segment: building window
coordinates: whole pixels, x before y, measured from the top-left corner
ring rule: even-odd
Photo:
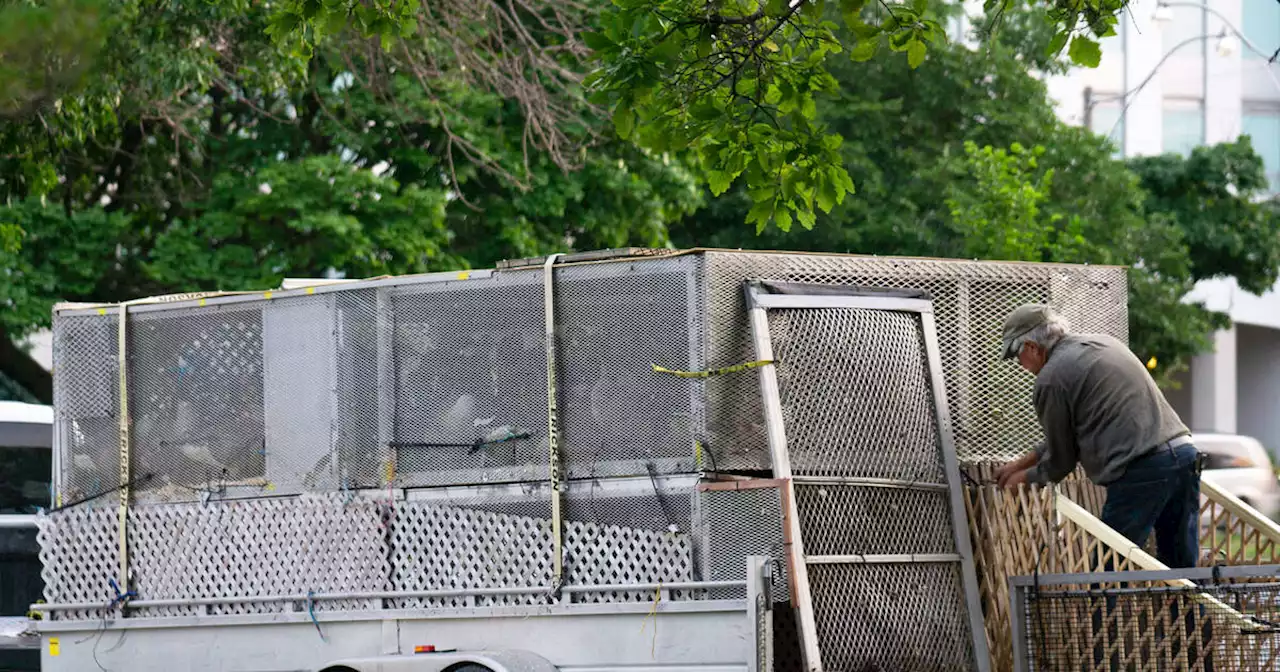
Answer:
[[[1269,53],[1280,46],[1280,4],[1273,0],[1242,0],[1242,19],[1240,24],[1244,36],[1262,51]],[[1264,59],[1268,56],[1252,51],[1252,49],[1244,48],[1241,53],[1245,59]]]
[[[1114,149],[1113,155],[1118,158],[1124,155],[1124,120],[1122,116],[1123,109],[1120,101],[1112,102],[1094,103],[1089,113],[1089,127],[1094,133],[1106,137],[1112,142]]]
[[[1166,107],[1163,114],[1163,151],[1189,156],[1193,148],[1203,144],[1204,139],[1204,115],[1202,105],[1197,101],[1193,106],[1171,105]]]
[[[1280,193],[1280,111],[1269,112],[1255,111],[1244,114],[1242,118],[1242,134],[1250,137],[1254,150],[1263,160],[1272,193]]]
[[[1170,7],[1171,20],[1161,28],[1162,46],[1165,53],[1175,50],[1178,57],[1202,57],[1205,51],[1206,33],[1206,11],[1201,7],[1190,7],[1179,5]]]

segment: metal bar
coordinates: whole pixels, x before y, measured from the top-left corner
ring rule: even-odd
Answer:
[[[655,611],[652,602],[598,603],[564,605],[558,604],[462,607],[431,609],[399,609],[315,612],[315,619],[323,622],[363,622],[389,620],[409,621],[470,620],[505,618],[552,617],[600,615],[650,615]],[[311,615],[304,610],[254,614],[195,615],[187,616],[152,616],[132,613],[128,619],[109,619],[104,623],[101,618],[78,620],[44,620],[36,622],[40,633],[87,631],[105,628],[109,630],[186,628],[199,626],[305,624],[312,628]],[[692,602],[663,602],[657,605],[657,614],[731,614],[733,618],[745,617],[745,602],[741,599]],[[745,668],[739,664],[738,672]]]
[[[967,510],[963,498],[960,473],[939,349],[935,319],[932,312],[921,312],[920,318],[934,403],[939,447],[949,485],[953,532],[957,552],[960,557],[962,579],[973,644],[975,663],[978,671],[987,672],[991,667],[985,625],[968,525]]]
[[[1042,591],[1042,598],[1062,597],[1067,598],[1138,595],[1173,595],[1195,593],[1207,593],[1220,586],[1178,586],[1164,585],[1160,586],[1119,588],[1103,587],[1092,589],[1081,589]],[[1280,583],[1236,583],[1234,584],[1222,584],[1220,593],[1239,593],[1260,592],[1264,589],[1273,590],[1280,588]],[[1029,586],[1022,586],[1021,590],[1027,590]]]
[[[798,485],[840,485],[934,491],[944,492],[949,490],[949,485],[945,483],[933,483],[881,478],[856,477],[818,476],[796,476],[791,479]]]
[[[855,554],[851,555],[836,555],[806,556],[805,560],[807,564],[877,564],[938,563],[959,562],[963,558],[958,554]]]
[[[316,294],[323,294],[373,288],[391,288],[420,285],[431,285],[491,278],[496,272],[490,269],[469,271],[455,271],[403,276],[381,277],[283,290],[254,291],[193,294],[192,298],[174,299],[167,301],[152,301],[146,304],[134,305],[130,311],[139,313],[162,310],[238,304]],[[120,304],[65,304],[61,307],[55,306],[56,314],[62,316],[92,315],[104,308],[112,307]]]
[[[784,487],[786,482],[781,479],[752,479],[748,480],[738,480],[698,483],[697,488],[698,492],[717,491],[733,491]]]
[[[1028,672],[1028,646],[1026,622],[1026,601],[1024,592],[1011,578],[1009,582],[1010,608],[1010,620],[1012,640],[1013,666],[1015,672]]]
[[[771,640],[772,630],[769,618],[770,610],[766,599],[767,591],[765,584],[767,580],[764,571],[768,558],[764,556],[748,556],[747,561],[747,590],[746,597],[749,631],[751,635],[751,653],[747,665],[747,672],[773,672],[767,661],[771,660]]]
[[[767,435],[774,475],[785,482],[782,492],[784,499],[784,544],[788,551],[793,607],[798,611],[797,628],[807,672],[821,672],[822,665],[817,636],[816,621],[812,602],[799,517],[794,510],[796,501],[789,456],[776,373],[776,364],[771,363],[758,368],[765,416]],[[774,356],[766,311],[756,300],[761,297],[751,283],[745,285],[753,340],[757,359],[772,361]]]
[[[543,267],[543,280],[547,399],[549,483],[550,487],[553,546],[553,585],[558,586],[563,580],[563,506],[561,489],[564,476],[559,443],[557,398],[558,394],[554,298],[554,265],[560,254],[552,254],[547,257]]]
[[[213,597],[209,598],[143,599],[129,601],[128,605],[133,608],[195,606],[207,606],[246,603],[273,603],[293,601],[359,600],[464,597],[546,594],[551,592],[552,586],[525,586],[521,587],[410,591],[379,591],[254,596]],[[613,584],[564,586],[561,590],[567,593],[582,593],[648,590],[704,590],[746,587],[749,583],[745,580],[732,581],[656,583],[642,584]],[[31,611],[50,611],[87,610],[104,608],[105,603],[38,604],[31,605]]]
[[[868,296],[864,297],[854,296],[803,295],[769,294],[758,292],[754,296],[755,305],[767,309],[863,309],[923,313],[932,313],[932,303],[926,300]]]
[[[37,523],[36,525],[37,516],[25,514],[14,514],[10,515],[0,515],[0,529],[37,529]]]
[[[1226,579],[1255,578],[1270,578],[1280,580],[1280,565],[1265,565],[1229,566],[1225,565],[1217,568],[1209,567],[1183,568],[1179,569],[1043,574],[1036,576],[1014,576],[1009,578],[1011,585],[1021,587],[1033,586],[1036,582],[1041,586],[1158,581],[1166,582],[1179,580],[1198,581],[1212,581],[1216,577]]]

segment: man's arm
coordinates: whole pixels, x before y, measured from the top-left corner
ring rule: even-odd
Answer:
[[[1042,450],[1038,448],[1036,453],[1038,457],[1036,464],[1027,471],[1026,478],[1027,482],[1035,484],[1055,483],[1062,480],[1074,470],[1078,461],[1078,448],[1075,435],[1075,423],[1065,390],[1057,386],[1047,386],[1036,390],[1035,404],[1045,436]]]

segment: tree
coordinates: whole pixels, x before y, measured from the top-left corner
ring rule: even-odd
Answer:
[[[405,37],[391,51],[347,33],[312,41],[308,53],[296,52],[266,34],[275,17],[262,2],[156,4],[111,0],[114,28],[98,53],[94,78],[0,127],[0,256],[9,272],[0,278],[1,325],[15,338],[46,323],[56,300],[118,300],[179,290],[272,287],[284,276],[318,276],[330,272],[357,276],[453,269],[577,246],[666,245],[666,224],[694,209],[702,197],[685,167],[616,139],[607,123],[569,93],[547,104],[584,113],[554,131],[593,151],[559,155],[531,125],[530,98],[514,100],[465,78],[453,66],[432,74],[432,53],[445,47],[425,37]]]
[[[754,202],[744,185],[735,185],[672,232],[677,245],[802,249],[820,251],[1129,265],[1130,345],[1144,361],[1156,358],[1156,378],[1167,386],[1194,355],[1209,349],[1211,332],[1227,324],[1227,317],[1183,300],[1198,280],[1229,274],[1252,289],[1270,287],[1279,264],[1280,227],[1271,205],[1255,203],[1265,186],[1261,163],[1246,141],[1196,149],[1190,157],[1166,156],[1125,161],[1113,159],[1110,143],[1086,130],[1065,125],[1057,119],[1042,82],[1027,72],[1026,63],[1043,52],[1043,33],[1009,31],[979,51],[953,44],[932,48],[928,66],[915,69],[892,54],[881,54],[864,63],[837,63],[831,68],[842,92],[838,103],[821,108],[817,121],[844,137],[840,158],[861,188],[807,230],[751,232],[739,224]],[[1039,28],[1039,23],[1010,15],[1008,26]],[[1044,67],[1062,67],[1050,59]]]
[[[746,217],[760,229],[772,223],[786,231],[794,219],[811,228],[817,209],[827,213],[855,188],[840,158],[841,136],[816,121],[819,102],[827,104],[836,91],[828,66],[840,53],[864,63],[884,47],[902,54],[913,69],[926,61],[929,50],[947,42],[941,21],[957,7],[951,0],[917,0],[907,3],[848,0],[614,0],[597,22],[585,23],[593,6],[539,0],[425,3],[372,3],[349,0],[320,3],[289,0],[281,3],[272,31],[277,40],[305,47],[312,38],[351,26],[391,48],[401,37],[443,27],[460,37],[447,42],[456,54],[475,55],[488,66],[500,62],[501,46],[540,55],[548,46],[578,55],[580,45],[564,27],[595,25],[580,38],[595,54],[597,66],[585,82],[594,102],[607,108],[619,135],[657,152],[687,150],[695,159],[715,195],[742,178],[754,203]],[[1101,55],[1097,38],[1114,35],[1117,16],[1128,0],[1083,0],[1053,4],[1034,15],[1051,28],[1048,53],[1066,52],[1073,62],[1096,67]],[[996,26],[1008,14],[1039,5],[1017,0],[986,0],[984,8]],[[551,28],[548,41],[501,37],[510,28],[517,37],[527,28]],[[836,36],[841,21],[850,33]],[[478,8],[470,12],[459,10],[470,3]]]

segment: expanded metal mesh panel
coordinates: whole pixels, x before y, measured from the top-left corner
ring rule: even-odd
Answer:
[[[119,425],[118,340],[118,318],[115,314],[59,317],[54,323],[53,336],[55,421],[59,438],[61,497],[64,504],[112,490],[120,485],[118,429]],[[104,496],[85,506],[114,506],[117,498],[113,496]]]
[[[559,359],[561,366],[560,397],[565,468],[571,477],[644,474],[650,468],[661,473],[687,473],[695,471],[693,441],[704,423],[700,415],[701,381],[654,372],[653,365],[675,370],[700,370],[702,366],[700,308],[696,302],[695,257],[632,263],[567,268],[557,273],[556,288]]]
[[[397,449],[396,474],[404,485],[428,485],[535,480],[547,478],[546,413],[546,373],[542,283],[537,272],[505,274],[499,279],[479,279],[456,283],[439,283],[406,287],[391,298],[391,314],[394,326],[395,410],[393,440],[409,444],[470,444],[506,427],[513,434],[528,433],[530,437],[478,448],[446,446],[405,446]]]
[[[723,490],[703,490],[700,494],[700,509],[705,531],[703,535],[703,556],[707,579],[713,581],[744,580],[746,569],[744,559],[749,556],[769,556],[773,562],[774,590],[773,598],[778,604],[789,600],[786,549],[784,545],[782,492],[780,486]],[[717,597],[730,598],[745,598],[745,588],[714,591]]]
[[[129,314],[128,334],[130,414],[132,421],[132,474],[153,474],[155,478],[135,491],[140,500],[191,501],[211,492],[242,488],[245,495],[260,494],[265,487],[266,443],[264,420],[263,313],[261,306],[239,306],[158,310]]]
[[[343,485],[352,488],[383,485],[387,448],[380,441],[379,419],[381,411],[380,393],[390,399],[391,389],[380,392],[379,355],[379,321],[377,293],[372,288],[334,293],[335,322],[334,338],[336,379],[334,432],[340,459],[340,478]]]
[[[924,348],[915,314],[849,309],[790,309],[769,311],[769,327],[778,363],[776,367],[793,474],[800,476],[852,476],[890,478],[931,483],[945,482],[938,446],[932,395],[926,375]]]
[[[1182,589],[1160,584],[1135,587],[1133,583],[1075,590],[1022,588],[1025,611],[1011,615],[1022,621],[1024,641],[1015,643],[1025,669],[1035,671],[1110,671],[1159,672],[1166,670],[1188,670],[1210,672],[1262,672],[1280,669],[1280,583],[1270,580],[1240,583],[1230,581]]]
[[[809,575],[824,669],[834,672],[859,672],[863,670],[891,670],[907,672],[949,672],[972,669],[973,654],[958,564],[921,564],[895,566],[835,564],[809,565]]]
[[[808,555],[924,554],[956,553],[948,493],[944,491],[912,490],[897,488],[807,484],[795,484],[795,491],[805,550]]]
[[[756,278],[822,284],[921,289],[929,292],[934,304],[941,355],[958,455],[963,462],[1003,461],[1023,453],[1040,438],[1040,429],[1028,409],[1032,379],[1013,363],[998,361],[1000,325],[1011,309],[1021,302],[1046,300],[1071,319],[1077,330],[1103,332],[1127,341],[1126,283],[1123,269],[1061,265],[718,251],[704,253],[707,300],[707,367],[716,368],[753,359],[743,296],[743,281]],[[707,380],[708,436],[722,468],[767,468],[768,458],[757,376],[740,374]]]

